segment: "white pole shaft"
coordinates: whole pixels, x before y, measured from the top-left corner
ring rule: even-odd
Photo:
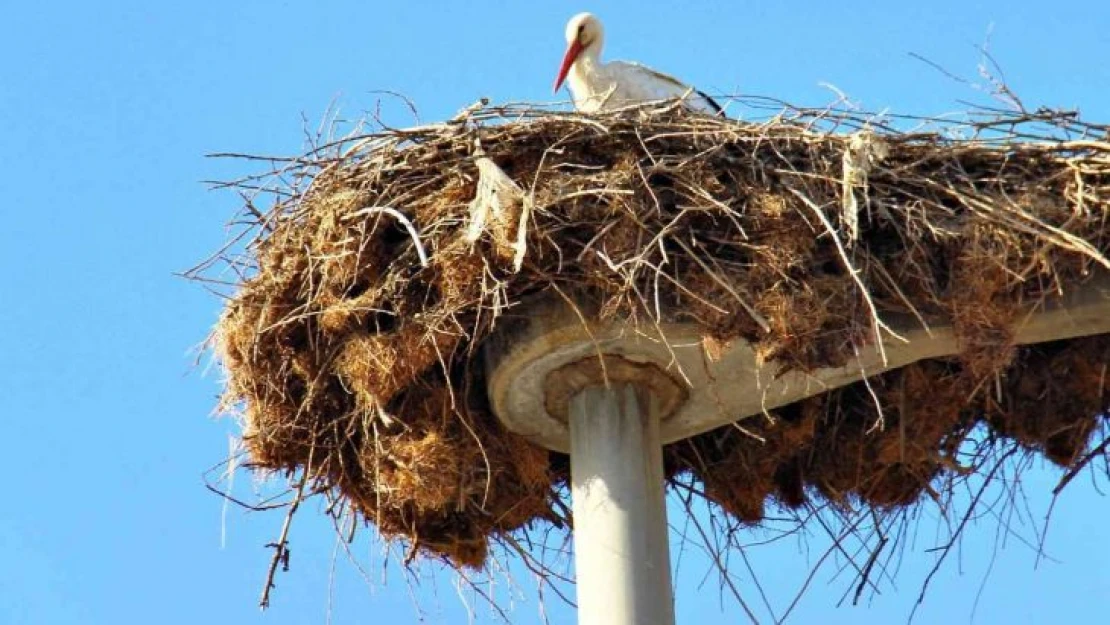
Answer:
[[[673,625],[674,621],[661,447],[657,407],[648,392],[630,384],[613,384],[609,387],[589,387],[571,398],[568,414],[571,443],[571,471],[578,612],[580,625]]]

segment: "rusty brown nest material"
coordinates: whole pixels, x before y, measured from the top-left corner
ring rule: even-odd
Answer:
[[[1075,288],[1110,263],[1110,150],[1105,127],[1086,124],[1069,114],[991,115],[957,125],[903,118],[921,129],[900,133],[885,120],[858,113],[790,109],[757,123],[696,116],[666,107],[588,116],[510,107],[474,110],[446,123],[344,138],[275,164],[278,169],[230,185],[271,192],[273,207],[263,213],[248,201],[249,243],[241,256],[220,256],[242,279],[217,328],[218,350],[228,375],[224,407],[242,414],[243,434],[253,466],[306,474],[313,492],[330,492],[387,536],[405,537],[417,551],[474,567],[484,564],[489,542],[539,521],[563,524],[567,458],[535,447],[502,427],[488,409],[479,347],[497,323],[507,323],[520,303],[543,295],[595,302],[603,318],[697,323],[708,342],[745,339],[785,370],[841,365],[848,349],[873,337],[873,314],[901,313],[954,323],[963,351],[959,358],[921,363],[778,410],[668,447],[669,474],[696,477],[708,498],[745,522],[759,522],[768,501],[790,508],[818,499],[890,510],[935,497],[940,477],[977,469],[958,450],[972,428],[989,425],[991,442],[1014,441],[1066,468],[1082,465],[1110,401],[1105,382],[1110,342],[1105,336],[1015,349],[1009,340],[1016,310]]]

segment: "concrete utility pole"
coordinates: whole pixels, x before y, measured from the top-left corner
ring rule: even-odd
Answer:
[[[528,320],[496,333],[487,346],[488,390],[495,413],[510,429],[547,448],[570,454],[579,623],[591,625],[674,624],[662,463],[663,445],[924,359],[957,354],[957,344],[951,327],[940,325],[924,329],[915,319],[890,317],[883,320],[906,340],[884,335],[882,345],[866,346],[848,366],[773,377],[769,364],[759,365],[749,344],[737,340],[715,359],[707,357],[697,327],[673,324],[640,331],[626,324],[583,323],[580,313],[561,303],[535,302],[527,311]],[[1014,328],[1019,345],[1110,333],[1110,278],[1101,275],[1052,306],[1028,310]]]

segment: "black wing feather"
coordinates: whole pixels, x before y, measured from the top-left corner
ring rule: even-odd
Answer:
[[[697,90],[696,89],[696,93],[706,100],[709,104],[715,111],[718,116],[725,117],[726,115],[723,107],[711,97],[703,91]]]

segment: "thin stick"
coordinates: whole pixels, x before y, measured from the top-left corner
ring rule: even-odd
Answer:
[[[428,267],[428,258],[419,236],[415,228],[409,219],[396,209],[389,207],[381,207],[375,206],[361,209],[351,214],[349,218],[373,214],[385,213],[393,217],[401,223],[408,233],[414,244],[422,267]]]
[[[265,546],[274,548],[274,553],[271,560],[259,603],[260,609],[264,611],[269,607],[271,590],[275,587],[274,579],[280,562],[284,572],[289,570],[290,551],[288,545],[288,537],[293,517],[303,499],[304,490],[308,480],[307,474],[300,479],[296,494],[287,511],[279,538],[277,542],[269,543]]]
[[[742,297],[738,293],[733,286],[721,278],[709,268],[707,264],[682,241],[676,238],[670,239],[688,253],[690,258],[700,265],[707,275],[734,297],[737,301],[759,326],[764,333],[770,332],[770,325],[766,318],[762,315]]]
[[[881,320],[876,307],[867,288],[859,277],[859,273],[849,258],[847,252],[839,238],[836,234],[835,229],[819,206],[804,194],[792,187],[786,187],[790,192],[803,201],[821,222],[831,236],[840,257],[852,280],[856,283],[868,307],[872,317],[876,345],[885,366],[888,363],[880,329],[886,330],[890,335],[906,342],[906,338],[900,335]]]

